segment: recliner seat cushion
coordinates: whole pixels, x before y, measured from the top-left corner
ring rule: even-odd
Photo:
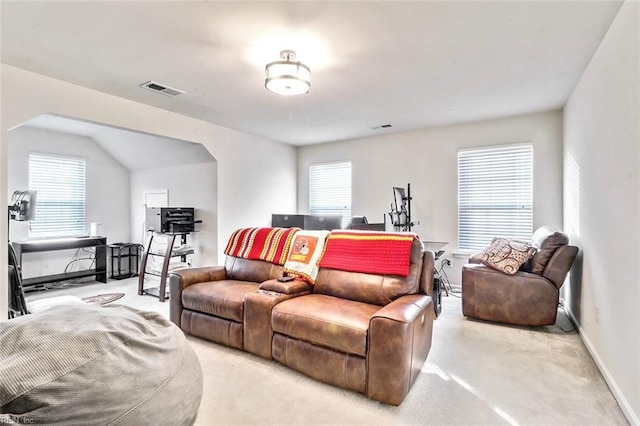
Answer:
[[[272,319],[272,327],[274,332],[346,353],[366,356],[367,350],[367,336],[370,318],[379,310],[380,306],[318,294],[312,294],[280,302],[273,308]]]
[[[244,297],[247,293],[257,291],[259,287],[260,283],[232,280],[223,280],[219,281],[205,282],[191,285],[182,291],[182,303],[185,309],[208,314],[242,323],[244,315]]]

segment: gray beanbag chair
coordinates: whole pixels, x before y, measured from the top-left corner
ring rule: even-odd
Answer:
[[[0,424],[127,425],[187,425],[193,423],[202,397],[202,374],[199,362],[180,329],[158,313],[145,312],[124,306],[73,305],[55,307],[40,313],[0,322]]]

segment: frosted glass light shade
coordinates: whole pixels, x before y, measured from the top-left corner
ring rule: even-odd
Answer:
[[[282,51],[281,56],[284,60],[271,63],[266,66],[265,71],[266,76],[265,83],[265,87],[271,92],[279,95],[288,96],[304,94],[309,92],[310,88],[310,69],[305,65],[299,62],[292,61],[295,57],[295,53],[288,51]]]

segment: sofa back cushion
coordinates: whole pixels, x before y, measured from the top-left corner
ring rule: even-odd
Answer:
[[[283,267],[266,261],[246,259],[232,256],[227,256],[225,262],[226,278],[230,280],[248,281],[252,282],[261,283],[268,280],[277,278],[283,276]]]
[[[569,239],[567,235],[552,228],[546,226],[542,226],[535,231],[532,238],[532,244],[537,250],[536,252],[529,262],[523,266],[522,270],[540,275],[543,273],[549,261],[559,247],[568,245]]]
[[[356,272],[350,272],[322,267],[322,263],[313,289],[313,293],[329,295],[346,299],[383,306],[403,295],[416,293],[420,292],[420,279],[422,268],[423,256],[422,252],[423,248],[421,241],[416,236],[411,243],[409,259],[409,271],[407,276],[393,275],[386,275]]]

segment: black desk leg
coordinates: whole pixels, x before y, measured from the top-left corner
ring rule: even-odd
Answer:
[[[107,282],[107,246],[103,244],[104,245],[97,245],[95,249],[96,267],[96,280],[105,283]]]

